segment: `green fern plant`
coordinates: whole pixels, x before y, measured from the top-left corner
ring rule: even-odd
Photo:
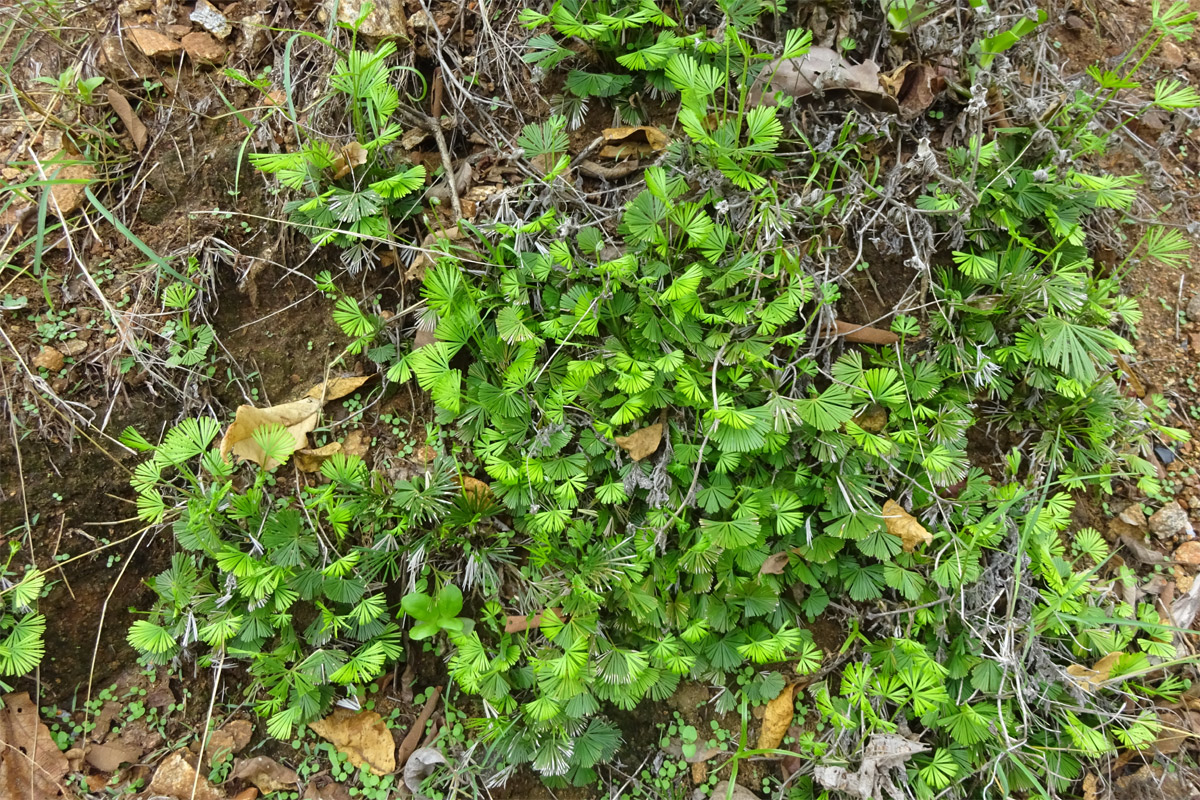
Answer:
[[[388,62],[396,53],[395,42],[384,42],[373,51],[352,50],[336,60],[330,80],[331,89],[345,101],[353,125],[354,139],[339,148],[324,140],[310,140],[291,153],[251,153],[250,160],[260,171],[276,175],[283,186],[304,195],[284,205],[292,220],[316,245],[333,244],[341,249],[343,263],[353,273],[374,262],[378,246],[398,235],[398,226],[415,213],[421,202],[415,195],[425,184],[424,166],[401,166],[392,162],[387,150],[404,132],[393,120],[401,104],[400,94],[393,82],[396,72],[412,68],[390,66]]]

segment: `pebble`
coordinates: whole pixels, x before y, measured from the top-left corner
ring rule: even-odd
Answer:
[[[1196,321],[1200,321],[1200,294],[1195,294],[1188,302],[1186,308],[1186,314],[1189,320]]]
[[[55,348],[47,346],[43,346],[38,354],[33,360],[33,366],[39,368],[43,368],[52,373],[58,372],[64,366],[64,354]]]
[[[1175,501],[1164,506],[1153,514],[1148,521],[1150,530],[1160,539],[1167,539],[1181,535],[1194,536],[1194,531],[1186,511]]]
[[[1171,69],[1177,69],[1183,66],[1186,60],[1182,51],[1178,45],[1168,40],[1162,42],[1161,53],[1161,59],[1163,64]]]
[[[1200,541],[1189,541],[1180,545],[1173,553],[1172,560],[1178,563],[1193,565],[1200,565]]]
[[[1146,517],[1140,503],[1132,503],[1119,513],[1118,518],[1123,522],[1136,528],[1144,528],[1146,525]]]
[[[1176,460],[1176,456],[1174,452],[1168,448],[1160,445],[1154,445],[1154,451],[1159,460],[1165,465],[1169,465]]]

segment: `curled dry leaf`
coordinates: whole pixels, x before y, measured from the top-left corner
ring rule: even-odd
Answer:
[[[371,378],[371,374],[366,376],[355,376],[334,378],[314,386],[306,393],[306,397],[312,398],[327,402],[341,398],[355,391]]]
[[[410,756],[417,750],[424,732],[426,724],[431,717],[441,696],[443,690],[441,686],[436,686],[430,693],[419,715],[414,721],[412,726],[401,743],[396,754],[396,761],[407,763]]]
[[[774,749],[780,746],[792,722],[794,715],[794,695],[796,684],[786,685],[778,696],[767,703],[757,744],[757,749]]]
[[[1066,671],[1074,684],[1088,693],[1093,692],[1100,688],[1104,682],[1108,680],[1115,666],[1123,654],[1122,650],[1108,654],[1099,660],[1091,668],[1078,664],[1074,664],[1067,667]]]
[[[602,135],[606,143],[600,150],[601,157],[618,159],[635,158],[654,154],[665,149],[671,140],[662,130],[652,126],[622,126],[603,130]]]
[[[303,450],[307,444],[307,434],[315,428],[321,405],[320,401],[310,396],[297,401],[260,409],[249,405],[241,405],[237,409],[234,421],[225,432],[220,448],[221,455],[227,458],[232,453],[245,460],[250,460],[266,469],[271,469],[282,463],[274,459],[269,459],[261,447],[253,438],[254,431],[263,426],[280,423],[293,436],[295,443],[293,450]]]
[[[257,756],[241,761],[233,770],[230,777],[242,779],[252,784],[264,794],[277,791],[294,790],[299,782],[299,776],[295,771],[280,764],[268,756]]]
[[[782,551],[771,555],[765,560],[759,570],[759,574],[783,574],[790,558],[790,551]]]
[[[1121,534],[1119,538],[1123,546],[1140,562],[1145,565],[1153,565],[1162,563],[1166,560],[1163,554],[1145,545],[1135,537],[1128,534]]]
[[[873,734],[863,751],[859,768],[853,772],[838,766],[816,766],[813,774],[815,781],[825,788],[844,792],[849,795],[867,800],[886,796],[895,797],[903,796],[894,783],[889,773],[894,769],[902,769],[905,762],[915,755],[928,750],[927,746],[896,734]]]
[[[326,718],[309,723],[309,727],[320,736],[333,744],[338,751],[347,756],[351,763],[356,768],[366,764],[374,775],[383,775],[393,772],[396,767],[396,754],[394,741],[390,731],[379,714],[372,711],[354,711],[338,707]]]
[[[610,167],[603,166],[591,160],[586,159],[579,163],[578,168],[582,174],[603,180],[615,180],[627,176],[640,168],[641,163],[637,158],[630,160],[622,161]]]
[[[627,452],[634,461],[638,461],[652,454],[658,447],[662,439],[664,426],[661,422],[640,429],[627,436],[621,436],[615,437],[615,443]]]
[[[1161,708],[1158,711],[1158,718],[1161,728],[1153,748],[1163,755],[1170,755],[1178,752],[1187,744],[1200,738],[1200,712],[1183,709]]]
[[[445,758],[441,752],[431,747],[425,747],[415,750],[407,760],[404,767],[403,774],[404,784],[410,791],[419,796],[422,781],[434,772],[438,765],[447,763]]]
[[[144,150],[148,141],[148,131],[129,103],[121,93],[115,89],[108,89],[107,94],[108,101],[130,135],[136,149],[140,152]]]
[[[369,152],[357,141],[353,141],[342,147],[332,166],[334,180],[341,179],[355,167],[365,165]]]
[[[882,514],[888,532],[901,538],[904,551],[911,552],[918,546],[931,543],[933,537],[916,519],[893,500],[889,499],[885,503],[882,510]]]
[[[330,457],[335,454],[343,451],[343,445],[339,442],[332,442],[319,448],[297,450],[293,455],[293,461],[301,472],[312,473],[319,472],[323,463]]]
[[[891,96],[895,97],[902,117],[911,118],[918,116],[932,105],[936,96],[945,87],[945,80],[932,65],[908,62],[890,73],[880,75],[880,82]]]
[[[779,93],[799,99],[834,90],[849,91],[880,110],[895,112],[899,109],[895,100],[889,95],[881,82],[878,65],[869,60],[857,65],[852,65],[833,49],[825,47],[812,47],[807,54],[797,58],[775,61],[764,69],[751,91],[751,101],[772,105],[776,103],[775,94]]]
[[[514,633],[523,632],[532,628],[539,628],[542,622],[543,612],[536,612],[538,613],[527,615],[508,615],[506,620],[505,633]],[[549,610],[561,617],[562,615],[561,609],[557,608],[553,608]]]
[[[899,336],[891,331],[859,324],[836,320],[834,324],[834,334],[845,338],[845,342],[854,343],[880,345],[889,345],[899,342]]]

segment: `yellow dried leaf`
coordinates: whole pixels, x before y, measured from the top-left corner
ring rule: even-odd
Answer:
[[[892,534],[901,538],[904,551],[911,552],[918,546],[931,543],[933,537],[916,519],[893,500],[889,499],[885,503],[882,510],[882,515],[885,521],[887,531]]]
[[[1093,692],[1100,688],[1103,683],[1109,679],[1114,668],[1123,654],[1122,650],[1108,654],[1099,660],[1091,668],[1076,664],[1068,666],[1066,670],[1074,683],[1080,688],[1088,692]]]
[[[623,126],[614,128],[609,128],[602,131],[606,144],[600,151],[601,156],[607,158],[624,158],[649,155],[664,150],[670,142],[669,136],[658,128],[650,126]]]
[[[886,409],[882,406],[875,404],[871,404],[853,418],[852,421],[861,428],[871,433],[879,434],[885,427],[888,421],[888,414]]]
[[[305,449],[296,451],[293,456],[293,460],[299,470],[303,472],[312,473],[318,472],[325,460],[336,453],[344,451],[341,442],[333,442],[316,449]]]
[[[313,398],[326,402],[341,398],[355,391],[373,376],[357,376],[334,378],[314,386],[307,392],[306,397]]]
[[[635,462],[653,453],[658,447],[662,438],[664,426],[661,422],[640,429],[627,436],[621,436],[615,437],[615,443],[627,452]]]
[[[264,425],[280,424],[291,433],[295,441],[295,450],[305,449],[307,445],[307,434],[315,428],[321,402],[315,398],[307,397],[297,401],[261,409],[248,405],[239,405],[234,421],[225,432],[220,447],[221,456],[228,458],[231,453],[243,459],[252,461],[267,469],[275,468],[281,462],[269,459],[253,437],[253,432]]]
[[[1082,784],[1083,796],[1083,800],[1098,800],[1099,796],[1098,783],[1097,777],[1094,773],[1088,772],[1085,777]]]
[[[783,574],[789,562],[790,555],[788,551],[782,551],[771,555],[765,560],[759,570],[759,574]]]
[[[309,723],[309,727],[320,736],[333,744],[338,751],[348,757],[352,765],[357,768],[366,763],[374,775],[383,775],[396,771],[396,747],[390,731],[379,714],[372,711],[353,712],[344,708],[337,708],[326,718]]]
[[[764,710],[763,721],[756,749],[774,749],[779,747],[791,725],[794,715],[794,695],[796,684],[786,685],[777,697],[768,702]]]
[[[359,429],[349,433],[346,437],[343,443],[343,451],[348,455],[356,455],[365,460],[371,441],[365,430]]]
[[[476,508],[482,508],[492,504],[494,495],[489,485],[483,481],[470,476],[461,476],[460,481],[463,493],[472,506]]]

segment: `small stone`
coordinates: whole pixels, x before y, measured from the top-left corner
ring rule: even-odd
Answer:
[[[195,32],[184,36],[180,42],[193,62],[205,64],[214,64],[222,62],[226,55],[226,48],[211,35],[203,32]]]
[[[118,6],[117,10],[120,17],[125,18],[132,17],[141,12],[148,11],[152,6],[152,0],[124,0]]]
[[[253,732],[253,724],[250,720],[244,719],[233,719],[221,729],[231,735],[233,741],[232,752],[237,753],[244,749],[250,742]]]
[[[218,39],[224,39],[232,33],[232,26],[227,17],[218,10],[207,0],[197,0],[195,7],[189,17],[190,20],[198,24]]]
[[[1148,521],[1150,530],[1160,539],[1168,539],[1182,535],[1194,536],[1194,532],[1186,511],[1180,507],[1177,503],[1173,502],[1164,506],[1153,514]]]
[[[1122,521],[1136,528],[1144,528],[1146,525],[1146,517],[1140,503],[1132,503],[1119,513],[1118,518]]]
[[[179,800],[223,800],[223,793],[216,788],[202,775],[198,776],[195,767],[188,763],[180,752],[176,751],[166,758],[156,770],[148,791],[148,795],[162,795]]]
[[[1186,309],[1186,313],[1189,320],[1196,321],[1200,321],[1200,293],[1198,293],[1189,300]]]
[[[130,28],[127,32],[128,36],[142,53],[148,57],[169,59],[181,52],[183,48],[181,44],[173,39],[157,31],[147,28]]]
[[[1186,60],[1180,47],[1173,42],[1166,40],[1162,43],[1161,58],[1163,64],[1170,69],[1177,69],[1183,66]]]
[[[1200,355],[1200,333],[1188,333],[1190,351],[1194,355]]]
[[[1188,594],[1193,585],[1195,580],[1194,576],[1185,576],[1178,577],[1175,582],[1176,586],[1176,592],[1181,595]]]
[[[64,356],[70,357],[74,357],[86,351],[87,347],[87,341],[77,338],[61,342],[58,346],[58,348]]]
[[[1076,14],[1068,14],[1066,18],[1066,26],[1071,30],[1077,32],[1083,31],[1087,26],[1086,22]]]
[[[1164,465],[1171,465],[1176,459],[1175,453],[1168,448],[1160,445],[1155,445],[1154,450],[1155,454]]]
[[[170,24],[162,26],[162,32],[174,38],[179,39],[187,35],[192,32],[192,26],[187,24]]]
[[[33,360],[33,366],[39,368],[43,368],[52,373],[58,372],[64,366],[64,357],[62,352],[53,347],[43,346],[38,354]]]
[[[1190,565],[1200,565],[1200,541],[1189,541],[1180,545],[1173,553],[1172,560],[1178,563]]]
[[[400,9],[400,3],[373,3],[370,10],[356,27],[360,34],[374,39],[397,40],[407,41],[410,37],[403,23],[403,16],[392,8]],[[334,16],[333,6],[336,5],[336,16],[339,21],[348,24],[355,25],[362,13],[365,0],[327,0],[324,8],[330,16]]]

